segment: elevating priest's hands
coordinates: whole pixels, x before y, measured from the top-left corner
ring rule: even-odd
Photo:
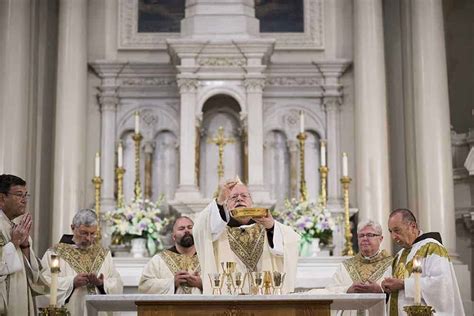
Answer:
[[[274,222],[275,222],[269,209],[265,217],[256,217],[252,218],[256,223],[260,224],[266,228],[267,230],[272,228],[273,226],[274,228]]]
[[[381,285],[384,291],[384,292],[389,293],[400,290],[404,289],[404,280],[393,278],[387,277],[389,278],[385,278],[382,282]]]
[[[226,201],[229,196],[231,191],[233,188],[238,182],[236,181],[227,181],[220,183],[218,191],[217,202],[220,205],[224,205]]]
[[[383,292],[381,286],[375,282],[371,281],[367,281],[369,282],[359,282],[353,283],[351,287],[350,286],[346,293],[381,293]]]
[[[32,214],[26,213],[21,219],[19,223],[13,227],[11,235],[11,240],[15,247],[23,246],[24,247],[28,247],[29,245],[29,235],[32,224],[32,220],[31,215]]]

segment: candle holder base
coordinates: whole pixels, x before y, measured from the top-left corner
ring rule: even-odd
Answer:
[[[408,316],[432,316],[435,311],[432,307],[433,306],[419,305],[413,305],[409,306],[404,306],[404,311],[407,312]]]
[[[43,308],[39,308],[39,315],[42,316],[69,316],[71,315],[65,306],[59,307],[50,305],[48,306]]]

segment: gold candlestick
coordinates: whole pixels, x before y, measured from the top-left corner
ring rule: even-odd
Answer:
[[[125,170],[123,167],[118,167],[116,168],[117,188],[117,208],[121,208],[125,206],[124,200],[123,185],[123,181]]]
[[[303,202],[307,201],[307,190],[305,178],[305,145],[306,133],[302,132],[300,132],[297,136],[298,141],[299,139],[300,153],[300,200]]]
[[[323,209],[327,207],[327,177],[329,170],[330,169],[326,166],[320,166],[319,170],[321,179],[320,203]]]
[[[433,306],[417,305],[413,305],[411,306],[404,306],[404,310],[408,315],[409,316],[432,316],[435,311],[434,310],[432,307]]]
[[[213,138],[209,138],[208,141],[209,144],[216,144],[218,147],[218,165],[217,170],[218,178],[218,182],[219,184],[224,176],[224,168],[223,159],[224,147],[228,144],[230,144],[235,143],[235,139],[231,138],[226,138],[224,134],[224,128],[220,125],[216,134]]]
[[[137,200],[141,199],[142,194],[141,190],[140,173],[140,150],[141,146],[140,145],[143,138],[143,137],[139,132],[133,134],[132,139],[134,140],[135,144],[135,179],[134,190],[135,200]]]
[[[344,209],[344,224],[345,234],[344,232],[345,239],[345,243],[344,248],[341,255],[348,256],[353,256],[354,254],[352,244],[352,235],[350,225],[349,201],[349,186],[351,182],[351,178],[347,176],[343,176],[340,180],[343,186]]]
[[[94,184],[95,192],[95,209],[97,217],[98,223],[98,228],[97,232],[98,238],[96,239],[100,240],[101,238],[100,225],[100,212],[101,206],[100,202],[101,196],[101,185],[103,181],[101,177],[97,176],[93,177],[92,182]]]
[[[69,311],[63,306],[59,307],[55,306],[47,306],[49,307],[39,308],[39,315],[42,316],[67,316],[71,315]]]

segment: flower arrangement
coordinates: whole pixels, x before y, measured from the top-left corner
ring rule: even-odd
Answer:
[[[312,239],[319,238],[321,244],[326,245],[330,245],[332,242],[332,237],[336,224],[329,211],[312,202],[303,201],[303,202],[293,199],[285,201],[285,209],[281,211],[276,212],[275,217],[277,218],[283,223],[291,227],[301,235],[301,242],[311,243]]]
[[[134,238],[143,238],[147,239],[147,247],[151,256],[158,250],[163,249],[163,243],[162,238],[164,231],[172,219],[168,217],[164,218],[160,207],[163,201],[163,196],[158,201],[154,202],[147,199],[141,200],[134,200],[129,204],[106,213],[105,217],[111,224],[112,244],[120,244],[128,242]]]

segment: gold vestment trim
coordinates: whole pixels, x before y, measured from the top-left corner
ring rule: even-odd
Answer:
[[[200,266],[197,255],[193,255],[192,257],[181,254],[168,250],[163,250],[159,255],[165,263],[173,275],[180,271],[196,272],[200,272]],[[191,294],[192,288],[185,286],[181,286],[185,294]]]
[[[244,264],[249,272],[256,271],[257,265],[263,252],[264,240],[266,233],[264,227],[258,224],[242,229],[239,227],[231,227],[227,226],[227,232],[230,248]]]
[[[373,258],[369,259],[364,259],[360,253],[353,257],[344,261],[343,263],[351,278],[353,282],[366,282],[371,281],[375,282],[382,277],[387,268],[391,265],[393,258],[384,250],[383,250]]]

